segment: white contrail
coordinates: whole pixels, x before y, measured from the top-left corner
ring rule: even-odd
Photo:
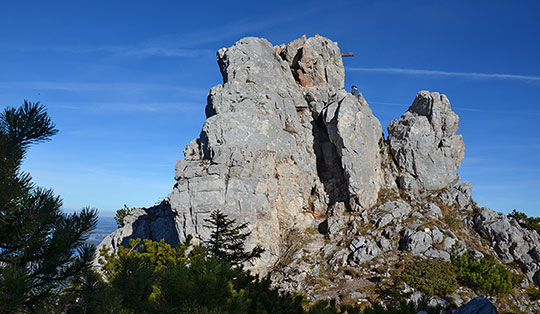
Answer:
[[[385,73],[390,73],[412,75],[437,76],[442,77],[460,77],[472,79],[495,79],[512,80],[533,81],[540,82],[540,76],[533,76],[509,74],[489,73],[463,72],[440,71],[436,70],[406,69],[408,68],[375,68],[353,67],[347,67],[346,71],[372,72]]]

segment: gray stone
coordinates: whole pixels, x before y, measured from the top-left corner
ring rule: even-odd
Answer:
[[[331,234],[335,234],[341,232],[345,227],[345,221],[343,217],[341,216],[333,216],[328,218],[328,232]]]
[[[410,295],[409,300],[415,303],[418,303],[425,295],[421,292],[419,291],[415,291]]]
[[[537,247],[533,249],[530,253],[531,257],[537,262],[540,262],[540,247]]]
[[[403,172],[399,181],[402,188],[414,193],[420,188],[427,190],[436,190],[446,187],[458,178],[456,172],[459,167],[464,156],[464,146],[461,135],[456,135],[460,118],[451,110],[447,97],[438,93],[430,93],[426,91],[420,91],[409,110],[399,119],[392,121],[388,128],[390,148],[399,168]]]
[[[452,237],[446,237],[444,240],[443,244],[443,248],[446,252],[450,252],[455,243],[459,241],[456,238]]]
[[[464,301],[460,294],[456,293],[450,295],[450,299],[451,299],[454,306],[459,307],[463,305]]]
[[[368,293],[362,292],[361,292],[354,291],[350,293],[349,296],[352,299],[364,299],[368,297],[369,295]]]
[[[382,128],[379,122],[374,116],[367,102],[362,98],[358,98],[341,89],[337,94],[337,98],[330,101],[323,113],[325,125],[327,129],[330,142],[334,145],[340,158],[344,176],[348,186],[348,193],[351,198],[351,208],[358,206],[362,209],[367,209],[376,203],[383,177],[379,144],[382,140]]]
[[[130,215],[124,217],[124,226],[117,229],[106,237],[98,246],[98,251],[103,247],[107,247],[116,250],[121,246],[128,247],[130,240],[139,238],[144,239],[150,239],[156,241],[163,239],[168,243],[175,247],[179,242],[176,226],[176,216],[171,210],[169,203],[165,201],[160,204],[150,208],[138,208],[133,210]]]
[[[431,232],[432,239],[433,243],[441,243],[443,240],[444,235],[443,234],[438,228],[434,228]]]
[[[391,243],[388,239],[384,238],[379,238],[377,241],[378,246],[384,251],[387,251],[392,249],[392,247]]]
[[[391,201],[387,202],[379,207],[379,209],[391,213],[394,218],[400,218],[405,217],[412,211],[412,207],[409,204],[402,200],[398,200],[396,201]]]
[[[466,304],[460,307],[453,312],[453,314],[498,314],[498,312],[494,305],[485,297],[476,297]]]
[[[431,248],[429,249],[423,253],[423,256],[427,257],[427,258],[444,260],[445,261],[450,261],[450,255],[448,252]]]
[[[536,259],[538,250],[537,249],[540,245],[540,237],[538,233],[521,227],[514,219],[510,219],[504,214],[495,212],[487,208],[481,208],[473,219],[475,229],[483,236],[491,241],[497,254],[504,262],[509,263],[515,261],[527,276],[529,280],[540,286],[540,276],[535,275],[540,268],[540,264]]]
[[[424,208],[427,212],[427,216],[428,216],[434,219],[438,219],[442,218],[443,215],[441,209],[436,205],[432,203],[429,203],[425,205]]]
[[[387,225],[393,221],[400,222],[409,215],[413,208],[407,203],[402,200],[398,200],[396,201],[389,201],[376,208],[372,216],[371,222],[378,228],[381,228]]]
[[[472,185],[468,182],[459,183],[460,180],[455,179],[458,184],[454,186],[450,186],[439,194],[440,199],[442,200],[445,205],[450,206],[456,206],[461,209],[466,208],[473,203],[472,196]]]
[[[322,252],[324,257],[327,258],[335,251],[337,247],[332,243],[327,243],[322,249],[321,247],[321,252]]]
[[[318,264],[314,266],[311,273],[312,275],[312,276],[316,277],[319,276],[320,270],[320,265]]]
[[[335,253],[331,259],[330,258],[329,263],[335,271],[341,267],[347,266],[348,262],[348,259],[350,252],[348,249],[344,248]]]
[[[300,84],[305,87],[311,87],[325,83],[336,89],[344,89],[345,73],[340,50],[336,43],[322,36],[317,35],[308,39],[304,36],[288,44],[281,52],[281,56],[288,61],[291,69],[295,77]]]
[[[176,163],[174,188],[169,196],[170,206],[161,205],[151,209],[139,209],[126,219],[126,225],[107,237],[102,244],[115,249],[135,238],[163,239],[174,245],[193,234],[195,243],[208,239],[210,233],[204,222],[213,210],[219,209],[238,223],[247,223],[251,234],[245,243],[247,250],[259,244],[265,249],[263,256],[247,267],[256,273],[282,277],[277,283],[282,290],[312,289],[304,286],[309,275],[319,277],[322,267],[334,270],[338,279],[351,279],[351,275],[343,275],[342,267],[373,261],[370,266],[385,265],[390,269],[400,257],[393,249],[409,250],[416,256],[448,260],[451,247],[460,237],[468,236],[467,243],[479,244],[482,236],[494,245],[485,249],[505,262],[515,261],[527,276],[526,282],[540,285],[540,241],[538,233],[520,227],[519,222],[486,209],[476,210],[474,219],[469,219],[476,205],[472,198],[472,185],[462,181],[456,172],[463,158],[464,148],[458,129],[458,118],[445,95],[421,91],[405,115],[390,124],[388,141],[384,139],[381,126],[362,95],[354,96],[344,90],[344,70],[339,47],[327,38],[317,36],[295,40],[287,45],[274,46],[262,38],[243,38],[232,47],[220,49],[216,55],[224,83],[211,88],[207,98],[206,119],[198,139],[191,140],[184,148],[184,159]],[[457,217],[465,222],[463,231],[453,235],[450,230],[428,229],[420,226],[435,226],[442,217],[439,201],[457,211]],[[325,236],[310,231],[325,220]],[[478,234],[469,231],[472,226]],[[388,272],[377,277],[390,276]]]
[[[442,298],[436,297],[431,297],[428,302],[428,306],[430,306],[434,307],[439,306],[442,308],[448,308],[450,305],[450,303],[446,300]]]
[[[377,228],[381,228],[389,224],[393,219],[393,215],[391,214],[385,214],[377,220],[375,224]]]
[[[420,255],[432,247],[433,244],[440,243],[443,241],[443,234],[437,229],[431,230],[427,228],[422,231],[413,231],[409,229],[406,229],[400,242],[400,248],[403,250],[407,250],[411,251],[415,255]]]
[[[357,264],[361,264],[365,262],[369,261],[380,255],[382,252],[375,241],[372,240],[365,237],[358,237],[351,242],[349,248],[352,252],[352,261]]]

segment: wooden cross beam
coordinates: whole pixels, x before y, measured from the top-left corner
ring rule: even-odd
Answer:
[[[341,55],[343,57],[352,57],[354,56],[354,52],[342,52]]]

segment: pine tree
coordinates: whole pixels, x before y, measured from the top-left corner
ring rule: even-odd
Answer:
[[[235,267],[247,262],[251,262],[255,259],[260,257],[265,250],[258,245],[250,251],[245,251],[245,242],[251,233],[243,231],[248,227],[247,223],[237,225],[236,219],[230,219],[220,210],[214,210],[211,214],[210,219],[205,219],[206,227],[210,228],[212,232],[209,240],[204,242],[209,255],[218,259],[223,263],[227,263]]]
[[[35,312],[54,299],[66,282],[82,270],[88,268],[93,257],[93,248],[85,243],[97,223],[97,211],[87,208],[78,213],[66,214],[61,211],[62,200],[50,190],[37,187],[32,183],[30,175],[21,171],[21,165],[28,148],[32,144],[48,141],[57,132],[43,105],[25,101],[23,107],[17,108],[8,107],[0,115],[0,313],[21,312]]]

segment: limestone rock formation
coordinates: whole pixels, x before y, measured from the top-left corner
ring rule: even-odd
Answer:
[[[265,273],[281,254],[282,237],[291,230],[309,228],[314,217],[327,212],[328,207],[343,206],[351,210],[367,208],[375,204],[381,180],[380,143],[382,139],[382,128],[363,98],[355,97],[343,90],[344,72],[339,49],[336,44],[323,37],[301,38],[284,47],[273,47],[267,40],[256,38],[243,38],[232,47],[218,51],[218,61],[225,83],[211,89],[206,110],[207,118],[199,139],[191,142],[186,148],[185,160],[178,161],[176,167],[176,185],[170,196],[170,202],[176,216],[181,241],[189,234],[204,238],[209,234],[202,223],[212,210],[219,209],[239,222],[247,222],[252,229],[252,237],[248,247],[260,244],[266,249],[264,257],[257,262],[256,269]]]
[[[481,235],[488,239],[493,243],[496,253],[504,262],[509,263],[514,262],[518,264],[531,282],[533,282],[540,287],[540,245],[540,235],[536,232],[521,227],[515,219],[509,218],[504,214],[495,212],[487,208],[482,208],[473,218],[475,227]]]
[[[210,234],[204,222],[213,210],[219,209],[239,223],[247,223],[252,233],[245,248],[261,245],[266,251],[250,268],[262,275],[268,274],[282,290],[300,290],[313,300],[330,297],[350,296],[356,303],[369,302],[366,298],[378,282],[392,280],[393,271],[403,266],[404,261],[422,258],[448,260],[455,244],[477,256],[492,255],[504,262],[515,262],[519,267],[515,272],[523,276],[522,286],[540,285],[540,236],[534,231],[524,229],[513,219],[478,206],[472,198],[472,184],[462,181],[457,171],[464,157],[463,137],[457,134],[460,118],[452,111],[447,96],[434,92],[420,91],[408,111],[388,125],[388,139],[384,138],[381,125],[362,95],[354,96],[344,90],[345,73],[339,48],[336,43],[322,36],[308,38],[304,36],[286,45],[274,46],[265,39],[251,37],[241,39],[233,47],[218,50],[217,59],[224,83],[210,89],[205,112],[207,117],[199,137],[188,143],[184,150],[184,160],[176,161],[175,184],[167,203],[148,209],[139,209],[126,219],[126,225],[107,237],[102,244],[114,248],[138,237],[177,243],[192,235],[196,241],[206,239]],[[448,298],[431,298],[433,303],[456,308],[478,295],[467,287],[463,287]],[[526,312],[535,307],[520,293],[512,301]],[[414,298],[421,298],[421,292],[414,291]]]
[[[390,147],[395,160],[402,173],[398,179],[401,188],[410,191],[415,192],[422,188],[426,190],[436,190],[444,188],[459,179],[456,173],[464,157],[465,149],[461,135],[456,135],[460,118],[451,109],[450,104],[446,96],[435,92],[420,91],[409,110],[399,119],[392,121],[388,128]]]
[[[175,215],[172,211],[168,202],[162,202],[158,205],[147,209],[140,208],[134,209],[132,213],[124,218],[124,226],[118,229],[114,232],[105,237],[100,246],[104,246],[115,250],[120,246],[128,247],[130,239],[144,238],[151,239],[163,239],[172,246],[176,246],[179,242],[175,219]]]

